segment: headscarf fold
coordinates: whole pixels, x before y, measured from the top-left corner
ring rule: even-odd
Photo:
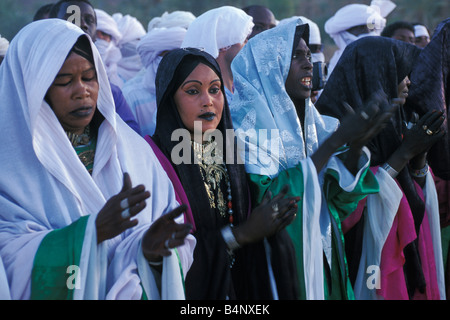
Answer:
[[[99,54],[94,45],[79,27],[60,19],[48,19],[34,22],[23,28],[13,40],[5,61],[0,70],[0,94],[3,100],[0,127],[8,133],[9,141],[1,144],[0,164],[5,171],[0,178],[0,254],[5,265],[13,299],[28,299],[30,295],[30,280],[34,257],[42,239],[51,231],[65,227],[85,216],[89,216],[80,260],[81,280],[81,289],[74,294],[74,299],[140,299],[142,295],[141,279],[137,272],[141,237],[155,219],[177,206],[172,185],[145,141],[123,122],[115,111],[114,102],[106,73]],[[72,48],[80,37],[85,37],[91,46],[99,85],[97,109],[104,119],[98,130],[95,160],[91,176],[79,159],[64,130],[45,98],[47,92]],[[102,209],[108,199],[122,189],[124,172],[129,172],[133,185],[144,184],[152,195],[152,199],[138,216],[139,225],[115,238],[97,245],[95,220],[98,212]],[[192,237],[179,251],[183,267],[186,272],[192,260]],[[174,290],[178,294],[172,298],[183,296],[182,291]]]
[[[450,76],[450,18],[441,22],[436,29],[430,42],[421,52],[418,61],[414,66],[410,78],[411,82],[408,99],[405,106],[408,110],[417,112],[421,116],[430,110],[434,110],[443,111],[446,118],[443,125],[447,131],[446,135],[431,148],[428,154],[428,160],[432,169],[434,174],[444,180],[450,180],[450,128],[449,115],[450,91],[449,86]]]
[[[230,6],[223,6],[208,11],[197,17],[190,25],[187,33],[181,48],[187,48],[189,47],[203,49],[215,58],[219,56],[219,50],[223,49],[238,43],[243,43],[251,33],[254,25],[252,17],[248,15],[242,10],[238,8]]]

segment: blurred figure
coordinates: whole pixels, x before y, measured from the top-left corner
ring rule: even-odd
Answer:
[[[266,30],[273,28],[278,24],[273,13],[270,9],[264,6],[258,5],[251,5],[241,9],[249,15],[253,17],[254,26],[252,32],[249,37],[249,39],[260,33]]]
[[[372,1],[372,5],[368,6],[363,4],[350,4],[343,7],[336,12],[334,16],[327,20],[324,25],[325,31],[334,41],[338,48],[334,53],[329,62],[328,67],[328,73],[331,74],[335,66],[347,45],[360,38],[367,36],[378,36],[386,25],[386,21],[385,17],[396,7],[391,1]]]
[[[53,4],[48,4],[41,7],[37,10],[33,18],[33,21],[36,21],[49,18],[49,15],[52,8],[54,4],[52,3]]]
[[[220,66],[221,70],[228,102],[231,102],[232,96],[234,90],[233,81],[233,75],[231,69],[231,64],[234,58],[237,54],[247,42],[254,26],[253,19],[241,9],[231,6],[224,6],[206,11],[194,20],[189,27],[181,47],[185,48],[189,47],[202,49],[211,55],[216,59]]]
[[[415,43],[417,47],[424,48],[430,41],[430,33],[428,29],[425,25],[419,24],[415,24],[414,27]]]
[[[0,37],[0,66],[5,56],[9,46],[9,41],[6,39],[1,37],[1,34]]]
[[[399,40],[403,41],[408,43],[415,44],[415,36],[414,31],[415,33],[414,27],[411,23],[404,21],[397,21],[386,26],[382,32],[381,35],[382,36]]]
[[[118,75],[123,79],[124,83],[134,77],[143,67],[140,57],[136,49],[136,47],[141,38],[146,35],[146,30],[140,22],[136,18],[129,15],[123,15],[120,13],[114,13],[112,16],[117,23],[118,28],[122,35],[118,45],[120,49],[122,57],[118,63]]]
[[[119,42],[122,38],[122,35],[119,30],[116,21],[106,12],[99,9],[94,9],[97,16],[97,27],[95,44],[101,56],[109,78],[112,83],[121,88],[123,86],[124,82],[118,74],[117,66],[118,62],[122,59],[122,55],[118,46]]]

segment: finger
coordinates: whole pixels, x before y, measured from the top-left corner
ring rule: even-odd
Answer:
[[[132,206],[128,209],[130,214],[130,217],[127,218],[127,220],[135,216],[141,212],[146,206],[146,202],[144,201],[142,201]]]
[[[128,229],[130,229],[136,226],[137,226],[139,221],[136,219],[130,220],[132,219],[126,219],[121,225],[122,230],[121,233]]]
[[[355,111],[354,110],[347,102],[343,101],[342,104],[345,110],[345,113],[348,114],[355,114]]]
[[[128,196],[127,199],[128,199],[129,207],[132,207],[136,205],[142,203],[140,202],[147,200],[150,196],[150,192],[148,191],[144,191],[146,192],[141,192],[137,194]]]
[[[283,186],[279,193],[275,196],[274,196],[270,202],[273,203],[278,201],[284,197],[289,191],[290,190],[290,186],[287,184]]]
[[[272,197],[272,193],[269,189],[265,194],[261,203],[261,205],[265,205],[269,203]]]
[[[174,220],[179,217],[183,213],[187,210],[187,205],[185,204],[183,204],[178,207],[164,215],[165,219],[172,220]]]
[[[132,188],[131,178],[127,172],[124,172],[123,175],[123,187],[121,192],[123,192]]]

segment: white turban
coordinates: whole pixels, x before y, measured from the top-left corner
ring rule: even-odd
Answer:
[[[5,56],[8,48],[9,46],[9,41],[7,39],[3,38],[0,35],[0,56]]]
[[[422,25],[415,25],[414,28],[415,33],[415,37],[420,37],[422,36],[427,37],[429,38],[430,36],[428,31],[426,27]]]
[[[182,48],[190,47],[203,49],[215,58],[219,56],[219,50],[240,43],[244,43],[252,31],[254,25],[253,18],[240,9],[232,6],[223,6],[218,8],[212,9],[204,13],[195,19],[191,24],[188,29]]]
[[[113,19],[113,17],[104,11],[99,9],[95,9],[95,10],[97,17],[97,30],[101,31],[111,36],[114,43],[117,46],[122,37],[121,33],[118,28],[117,22]]]
[[[149,31],[147,35],[142,38],[138,44],[137,49],[143,65],[146,69],[146,73],[144,79],[145,86],[153,92],[155,85],[155,80],[157,69],[162,58],[161,53],[179,48],[183,41],[187,31],[185,28],[179,27],[173,27],[171,28],[155,28]]]
[[[189,25],[197,18],[191,12],[185,11],[175,11],[170,13],[166,12],[160,17],[155,17],[151,19],[148,25],[148,32],[155,28],[161,28],[182,27],[188,29]]]
[[[120,13],[116,13],[111,16],[116,21],[118,28],[122,35],[122,38],[119,44],[121,46],[126,43],[138,40],[146,34],[146,30],[143,26],[136,18],[129,15],[125,15],[125,16]]]
[[[386,24],[385,16],[386,16],[395,8],[395,4],[388,0],[373,0],[370,6],[362,4],[350,4],[343,7],[336,12],[335,15],[326,21],[324,27],[325,31],[334,41],[339,49],[334,54],[329,63],[328,69],[330,75],[346,46],[352,42],[364,36],[379,36]],[[346,31],[349,29],[360,25],[367,25],[367,26],[371,32],[356,36]]]

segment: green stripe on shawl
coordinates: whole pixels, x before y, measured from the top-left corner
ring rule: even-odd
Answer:
[[[68,270],[69,266],[79,266],[79,265],[86,227],[89,216],[85,216],[65,228],[55,230],[46,235],[42,241],[35,256],[31,279],[31,300],[73,300],[75,275],[74,271]],[[78,271],[83,273],[83,270]]]

